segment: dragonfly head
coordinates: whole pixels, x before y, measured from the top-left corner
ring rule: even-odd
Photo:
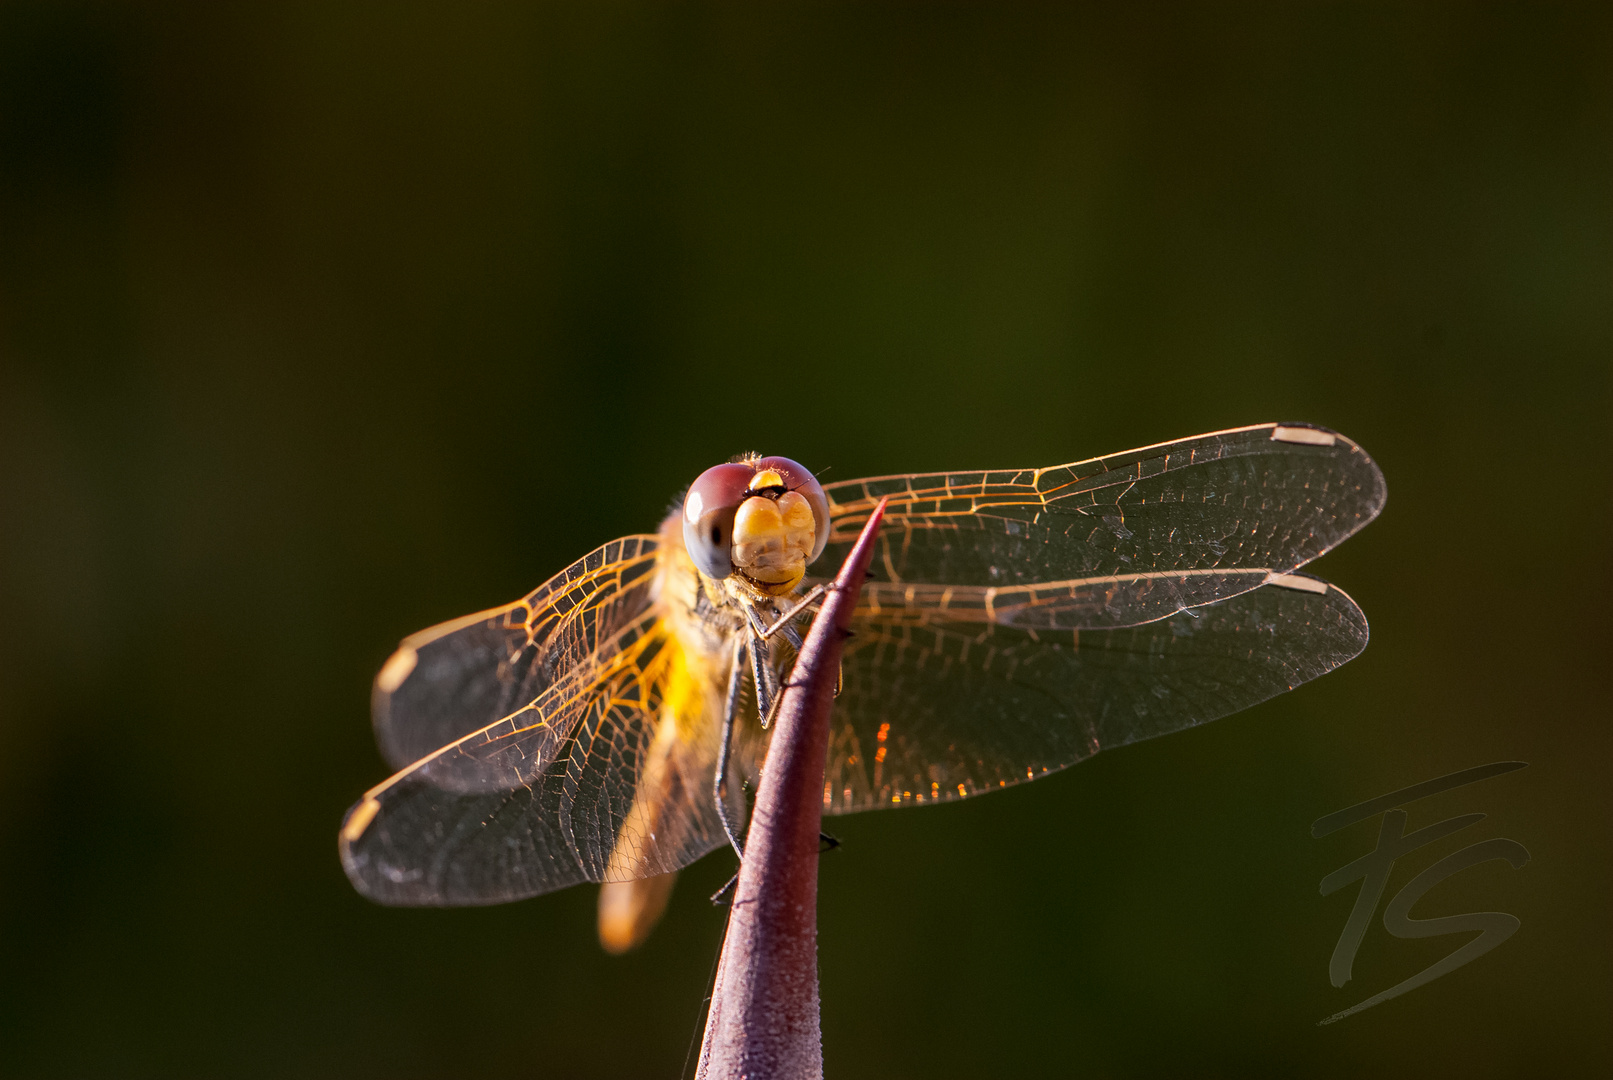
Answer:
[[[690,488],[683,506],[684,545],[695,563],[706,576],[719,580],[733,576],[764,596],[789,595],[804,577],[806,566],[820,555],[829,537],[828,499],[813,475],[800,464],[783,457],[751,457],[705,470]]]

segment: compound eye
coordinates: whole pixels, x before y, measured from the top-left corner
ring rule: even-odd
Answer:
[[[813,513],[815,524],[814,545],[807,559],[810,564],[824,551],[830,531],[830,522],[828,501],[823,489],[811,472],[797,462],[783,457],[773,456],[760,458],[755,464],[756,471],[771,469],[779,473],[788,489],[797,493],[806,499]]]
[[[698,568],[708,576],[719,580],[728,577],[732,570],[732,544],[735,516],[739,506],[747,496],[747,487],[755,471],[750,465],[730,463],[713,467],[702,473],[691,486],[685,497],[683,512],[683,533],[686,550]]]

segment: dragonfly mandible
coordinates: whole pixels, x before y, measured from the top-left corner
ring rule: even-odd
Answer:
[[[658,531],[608,542],[515,602],[447,622],[407,637],[375,678],[372,703],[376,740],[395,774],[363,795],[339,830],[340,859],[357,890],[387,905],[475,905],[513,901],[586,881],[601,882],[600,939],[613,952],[639,943],[659,917],[676,871],[722,845],[742,846],[747,798],[766,763],[770,710],[811,608],[813,562],[832,574],[881,497],[889,506],[843,659],[823,795],[825,815],[953,801],[1037,779],[1106,750],[1230,715],[1334,669],[1364,649],[1369,629],[1360,608],[1340,589],[1298,570],[1373,520],[1386,499],[1381,470],[1356,443],[1323,427],[1264,423],[1048,468],[906,474],[821,484],[792,460],[749,456],[704,472]]]

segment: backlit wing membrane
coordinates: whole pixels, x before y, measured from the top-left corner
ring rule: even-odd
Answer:
[[[1266,568],[1196,570],[1098,577],[1030,585],[994,587],[875,582],[865,582],[856,611],[878,618],[884,625],[929,624],[938,619],[1040,630],[1100,629],[1139,625],[1261,586],[1273,576]]]
[[[835,707],[825,791],[825,812],[834,814],[962,798],[1040,777],[1110,748],[1189,727],[1239,711],[1332,670],[1357,655],[1367,642],[1367,623],[1347,594],[1312,577],[1291,574],[1222,601],[1140,625],[1097,631],[1057,631],[954,618],[933,607],[926,618],[915,602],[900,610],[860,605],[843,663],[844,687]]]
[[[1110,748],[1202,723],[1253,705],[1338,667],[1365,647],[1367,623],[1348,595],[1296,570],[1370,522],[1385,502],[1382,473],[1356,443],[1323,428],[1268,423],[1046,469],[915,474],[827,484],[832,532],[819,571],[837,566],[881,497],[890,497],[872,572],[857,605],[837,702],[824,799],[827,814],[950,800],[1034,779]],[[373,706],[378,742],[398,773],[366,794],[344,820],[339,847],[349,878],[371,899],[401,905],[488,904],[530,896],[582,881],[620,881],[672,872],[727,841],[711,796],[729,657],[722,642],[736,624],[708,618],[697,635],[665,616],[700,620],[700,607],[669,607],[671,594],[701,597],[687,559],[657,562],[657,536],[628,536],[596,550],[516,603],[446,623],[407,638],[376,677]],[[736,822],[746,817],[742,779],[756,779],[769,740],[748,704],[736,731],[728,789]],[[775,661],[792,655],[779,637]]]
[[[545,689],[588,656],[594,646],[643,613],[648,604],[658,542],[653,534],[624,537],[598,548],[515,603],[470,615],[419,632],[404,640],[377,677],[372,695],[372,715],[378,744],[388,764],[399,770],[465,735],[476,732],[534,702]]]
[[[586,880],[623,880],[676,870],[726,841],[710,795],[718,732],[705,706],[687,706],[675,721],[664,709],[668,688],[689,677],[686,658],[654,612],[641,615],[576,659],[526,707],[429,755],[372,790],[349,813],[339,840],[344,867],[357,887],[373,900],[396,905],[490,904],[531,896]]]
[[[1385,489],[1380,470],[1359,446],[1337,433],[1309,426],[1270,424],[1232,430],[1052,468],[916,474],[826,484],[834,529],[820,566],[838,566],[879,498],[890,497],[872,569],[882,582],[996,587],[1077,581],[1084,578],[1208,570],[1259,569],[1283,574],[1317,557],[1369,522],[1383,506]],[[1255,587],[1264,578],[1233,575],[1214,583],[1225,591],[1207,594],[1208,580],[1197,581],[1199,603]]]

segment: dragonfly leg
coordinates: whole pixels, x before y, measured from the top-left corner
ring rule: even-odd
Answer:
[[[725,833],[738,856],[743,860],[743,845],[733,824],[726,798],[728,765],[735,721],[738,715],[747,647],[741,639],[736,644],[729,677],[719,751],[713,787],[717,812]]]
[[[730,896],[737,885],[739,874],[737,870],[724,885],[710,896],[709,901],[714,905],[723,905],[728,903]]]
[[[781,614],[777,615],[776,621],[769,625],[762,622],[759,615],[751,608],[753,625],[763,640],[768,640],[775,634],[784,629],[787,633],[793,630],[793,620],[811,605],[818,601],[832,586],[828,583],[820,583],[812,588]],[[799,634],[794,636],[794,643],[799,647]]]
[[[775,715],[781,698],[776,675],[766,657],[768,651],[766,642],[776,634],[782,633],[799,654],[803,639],[792,623],[807,607],[818,600],[823,594],[836,588],[832,582],[815,586],[798,601],[781,614],[774,610],[775,621],[769,625],[754,605],[746,605],[745,609],[751,626],[751,664],[757,689],[758,711],[764,731],[769,727]],[[843,675],[838,675],[834,696],[838,696],[843,683]]]
[[[786,676],[782,684],[778,684],[776,675],[771,703],[766,712],[761,717],[761,725],[764,730],[770,727],[782,702],[782,688],[792,685]],[[786,625],[782,632],[791,643],[798,654],[802,646],[801,636],[793,626]],[[765,648],[765,646],[753,643],[753,648]],[[767,671],[772,674],[770,665]]]
[[[792,645],[798,655],[802,647],[802,639],[798,630],[792,625],[788,623],[783,623],[777,628]],[[770,726],[782,698],[780,693],[775,699],[772,709],[762,719],[762,725],[764,729]],[[837,669],[837,682],[833,696],[838,697],[843,687],[843,669]],[[786,677],[784,686],[792,685]]]
[[[768,645],[759,635],[753,632],[749,646],[753,679],[756,688],[758,713],[764,729],[768,727],[774,715],[780,697],[777,675],[770,660]]]
[[[761,719],[761,725],[764,730],[770,727],[782,702],[782,692],[776,694],[768,713]]]

